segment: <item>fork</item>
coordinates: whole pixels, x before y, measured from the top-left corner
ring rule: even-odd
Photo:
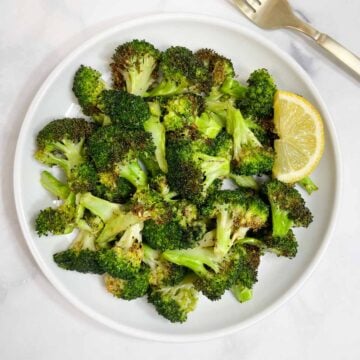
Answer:
[[[360,58],[348,50],[329,36],[317,30],[309,24],[299,19],[293,12],[287,0],[232,0],[241,11],[248,18],[257,25],[265,29],[269,29],[288,28],[300,31],[311,38],[319,45],[333,56],[344,64],[357,75],[360,76]]]

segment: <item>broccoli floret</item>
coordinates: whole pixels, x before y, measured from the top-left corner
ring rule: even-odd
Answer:
[[[40,181],[41,185],[48,191],[53,195],[62,200],[64,200],[69,196],[70,192],[69,186],[66,184],[60,181],[56,178],[49,172],[44,170],[41,174]]]
[[[306,177],[297,182],[298,186],[299,185],[304,189],[305,189],[308,194],[311,195],[313,192],[318,190],[318,186],[314,183],[310,177]]]
[[[234,143],[233,168],[233,172],[239,175],[256,175],[271,172],[274,160],[274,155],[272,149],[263,147],[259,140],[255,136],[253,132],[248,127],[240,111],[230,106],[227,113],[227,127],[226,125],[227,132],[233,136]]]
[[[296,238],[291,228],[285,235],[279,236],[275,236],[269,231],[262,232],[256,236],[263,242],[265,246],[265,250],[274,253],[278,256],[282,256],[286,257],[291,258],[295,257],[297,253],[298,245]]]
[[[240,238],[245,236],[248,229],[259,229],[265,225],[269,214],[269,210],[266,204],[257,196],[251,191],[243,189],[227,190],[214,192],[208,199],[202,210],[204,215],[211,218],[216,218],[216,241],[214,251],[216,255],[223,256],[229,251],[235,241]]]
[[[187,272],[186,268],[177,265],[169,262],[162,257],[161,252],[153,249],[147,245],[143,244],[144,253],[144,257],[143,259],[144,263],[148,265],[150,269],[149,282],[151,286],[155,287],[172,286],[177,284],[184,279]]]
[[[162,104],[164,115],[163,117],[164,125],[167,131],[180,131],[184,132],[187,128],[195,126],[195,118],[203,112],[203,105],[204,105],[202,97],[198,96],[194,94],[183,94],[170,97]]]
[[[35,220],[35,229],[39,236],[47,236],[50,232],[50,234],[59,235],[71,233],[74,229],[77,209],[76,202],[76,198],[74,193],[69,193],[68,197],[64,201],[59,207],[55,208],[50,207],[40,211]]]
[[[231,79],[235,76],[235,72],[231,60],[217,53],[213,50],[209,49],[200,49],[194,54],[203,64],[208,70],[211,76],[211,85],[216,87],[220,87],[226,79]]]
[[[198,276],[194,281],[195,288],[199,290],[207,297],[211,300],[216,300],[220,299],[224,292],[232,286],[238,278],[241,270],[241,266],[244,261],[245,254],[241,246],[235,244],[227,253],[223,258],[216,255],[213,248],[209,247],[196,247],[191,249],[171,250],[167,250],[162,254],[165,259],[178,265],[187,267],[193,271]]]
[[[73,169],[72,169],[70,178],[68,180],[68,184],[70,188],[73,192],[78,193],[91,192],[95,190],[98,182],[98,175],[94,165],[88,160],[88,162],[81,164]]]
[[[144,101],[142,97],[120,90],[105,90],[99,95],[98,106],[102,113],[109,117],[111,123],[121,126],[123,131],[126,129],[143,129],[144,123],[150,116],[150,112],[148,104]]]
[[[171,189],[178,192],[181,197],[190,200],[197,202],[201,202],[206,198],[207,194],[215,188],[221,187],[221,179],[227,177],[230,172],[230,163],[229,159],[218,156],[214,156],[208,155],[209,147],[203,141],[195,142],[188,139],[171,139],[167,145],[168,179]]]
[[[285,184],[277,180],[272,180],[265,184],[264,190],[270,203],[272,220],[272,234],[275,238],[279,237],[281,238],[287,235],[291,227],[308,227],[312,221],[313,217],[310,211],[306,206],[304,201],[300,194],[293,186]]]
[[[95,164],[99,172],[110,171],[117,175],[126,179],[137,188],[143,187],[147,185],[147,175],[140,165],[137,159],[145,157],[150,158],[154,152],[154,147],[152,142],[151,135],[143,131],[136,130],[125,132],[119,126],[107,126],[98,129],[89,139],[88,151]]]
[[[200,240],[205,231],[200,222],[198,225],[194,224],[193,226],[185,227],[181,225],[179,221],[175,220],[172,220],[165,222],[158,223],[151,219],[144,222],[143,236],[145,240],[149,245],[155,249],[163,251],[169,249],[178,249],[191,247],[195,243]]]
[[[35,158],[42,163],[49,166],[59,165],[64,171],[67,177],[71,179],[71,172],[78,166],[82,164],[86,161],[86,157],[84,147],[84,141],[94,132],[94,125],[82,119],[72,118],[65,118],[63,119],[53,120],[44,127],[37,135],[37,149],[35,153]]]
[[[196,58],[190,50],[184,47],[177,46],[175,47],[171,47],[161,54],[161,57],[159,67],[162,77],[160,83],[153,88],[149,93],[150,96],[169,95],[180,94],[186,92],[191,92],[196,94],[200,94],[208,91],[209,85],[209,73],[200,60]]]
[[[120,89],[126,88],[127,92],[137,95],[143,96],[154,81],[158,61],[160,57],[160,52],[151,44],[143,40],[132,40],[117,47],[113,56],[112,57],[113,62],[110,64],[112,72],[114,87]]]
[[[164,317],[173,323],[178,322],[185,322],[189,313],[195,309],[198,298],[198,294],[192,282],[192,278],[185,278],[181,283],[174,286],[170,286],[159,288],[152,288],[148,295],[148,302],[154,305],[157,312]]]
[[[53,255],[54,260],[58,266],[66,270],[70,270],[85,273],[103,274],[104,272],[99,263],[99,253],[96,248],[95,241],[97,235],[101,230],[104,225],[100,218],[93,216],[85,220],[82,220],[79,224],[79,232],[78,234],[68,249],[57,253]]]
[[[98,98],[102,91],[105,90],[106,86],[105,82],[101,78],[101,73],[93,68],[87,66],[81,65],[79,69],[75,73],[72,89],[81,107],[84,114],[90,116],[94,116],[95,119],[97,119],[97,115],[99,115],[100,111],[98,107]]]
[[[121,237],[112,248],[103,250],[99,255],[99,261],[104,271],[114,277],[128,280],[135,276],[140,270],[144,254],[143,248],[141,243],[142,241],[142,237],[141,233],[143,226],[143,222],[139,222],[127,227],[127,228]]]
[[[160,105],[156,102],[149,103],[149,105],[151,114],[150,118],[144,123],[144,129],[151,134],[155,148],[155,157],[161,171],[165,173],[168,171],[168,166],[167,166],[165,150],[166,150],[165,128],[164,124],[160,121],[161,113]]]
[[[150,177],[149,184],[150,188],[154,190],[160,194],[165,201],[173,201],[173,198],[177,196],[177,193],[170,190],[170,185],[169,187],[168,181],[165,175],[163,174],[157,174],[157,175],[151,178]]]
[[[142,267],[139,273],[130,279],[123,279],[114,277],[108,274],[105,274],[104,277],[105,286],[108,292],[110,292],[114,296],[126,300],[132,300],[144,296],[147,292],[149,285],[149,272],[147,267]]]
[[[238,100],[237,105],[241,110],[245,117],[251,117],[256,119],[267,118],[273,118],[273,107],[274,97],[276,90],[276,86],[272,77],[266,69],[258,69],[251,73],[249,78],[247,81],[248,86],[246,90],[245,96]]]
[[[111,202],[124,203],[128,201],[134,193],[136,189],[129,181],[122,177],[120,177],[113,172],[109,171],[107,172],[102,172],[98,173],[98,183],[93,191],[93,194],[98,197],[102,198]]]
[[[220,92],[227,95],[231,96],[234,99],[242,99],[246,94],[247,88],[241,84],[238,80],[237,80],[233,78],[230,77],[226,78],[220,89]]]

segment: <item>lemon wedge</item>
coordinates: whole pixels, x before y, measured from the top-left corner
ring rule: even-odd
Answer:
[[[274,146],[275,150],[275,159],[273,169],[273,176],[279,180],[286,183],[294,183],[311,174],[317,166],[323,154],[325,142],[323,121],[319,112],[311,103],[304,98],[293,93],[280,90],[276,92],[274,100],[274,119],[275,129],[279,139],[275,140]]]

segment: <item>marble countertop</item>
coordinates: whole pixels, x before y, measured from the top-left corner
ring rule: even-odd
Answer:
[[[358,135],[360,131],[360,83],[335,65],[307,40],[285,30],[268,32],[258,29],[239,14],[227,0],[131,0],[76,0],[1,0],[0,5],[0,117],[2,133],[0,137],[1,194],[0,213],[0,354],[1,360],[20,359],[117,359],[125,356],[130,359],[217,359],[313,359],[317,358],[351,360],[360,358],[360,336],[359,331],[360,309],[360,245],[359,241],[360,223],[360,188],[358,184],[360,156]],[[47,280],[36,265],[25,243],[17,220],[13,198],[12,177],[13,160],[17,136],[26,111],[37,89],[62,58],[88,38],[109,27],[127,19],[161,12],[189,12],[213,15],[238,22],[270,39],[293,57],[310,75],[332,114],[340,143],[343,163],[344,183],[340,213],[334,235],[325,256],[312,276],[296,295],[277,311],[256,325],[227,337],[201,343],[177,344],[150,342],[124,336],[95,322],[70,305]],[[360,55],[359,26],[360,3],[356,1],[294,0],[290,2],[300,15],[321,30],[327,33]]]

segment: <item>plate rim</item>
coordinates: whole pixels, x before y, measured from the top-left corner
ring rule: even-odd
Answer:
[[[75,48],[66,56],[57,65],[49,74],[36,93],[26,113],[19,132],[14,159],[13,176],[13,192],[17,216],[23,236],[30,251],[41,271],[49,281],[62,296],[74,306],[91,318],[105,325],[126,335],[149,340],[172,342],[193,342],[207,340],[227,335],[246,328],[258,322],[277,310],[297,293],[311,275],[323,257],[334,231],[339,211],[342,185],[342,164],[338,137],[329,111],[319,92],[306,72],[294,59],[276,44],[248,28],[233,21],[218,17],[193,13],[175,13],[170,12],[154,15],[140,16],[109,28],[90,38]],[[278,298],[267,307],[255,315],[239,323],[220,329],[207,331],[197,334],[183,335],[176,335],[138,329],[113,321],[84,304],[68,291],[51,271],[49,271],[35,245],[32,237],[26,230],[26,224],[20,192],[15,190],[20,188],[20,160],[25,136],[28,132],[34,112],[41,102],[44,94],[57,76],[77,55],[93,44],[119,31],[149,23],[170,20],[194,21],[227,28],[243,34],[281,57],[290,67],[296,73],[300,75],[310,90],[317,102],[325,120],[327,129],[333,145],[335,169],[335,188],[334,205],[330,217],[330,224],[325,233],[318,249],[305,269],[295,282]]]

